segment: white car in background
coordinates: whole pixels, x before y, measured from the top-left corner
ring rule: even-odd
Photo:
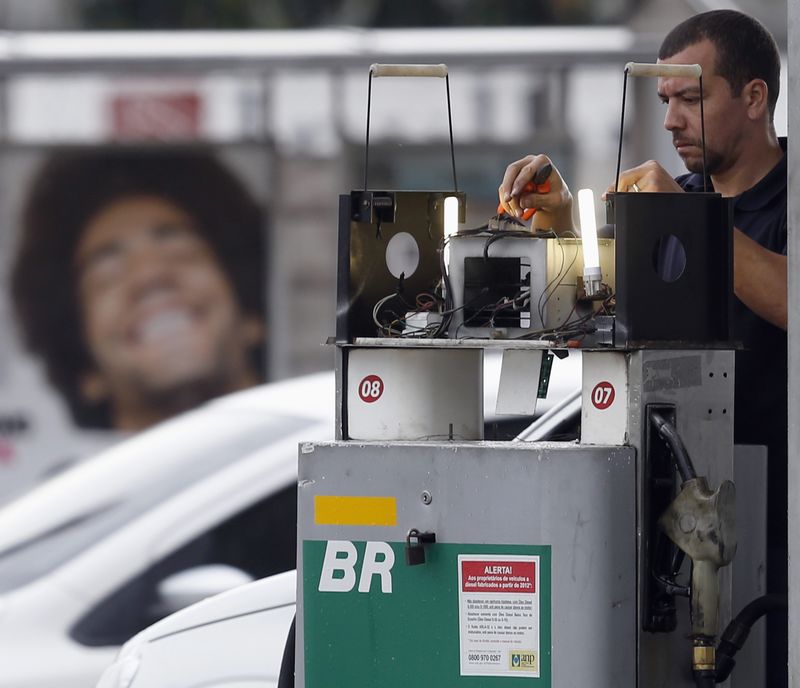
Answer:
[[[170,616],[138,634],[124,645],[117,660],[103,674],[96,688],[273,688],[277,686],[287,638],[295,613],[296,573],[291,571],[245,585],[203,601]]]
[[[274,688],[278,686],[287,638],[296,610],[296,572],[292,571],[254,582],[203,601],[168,617],[139,633],[123,646],[115,662],[106,669],[96,688]],[[520,441],[536,441],[549,439],[580,418],[580,389],[548,405],[548,411],[531,424],[519,437]],[[293,654],[284,661],[292,662]]]
[[[138,632],[176,610],[241,583],[296,568],[296,468],[299,442],[334,438],[334,378],[328,373],[246,390],[212,402],[136,436],[67,471],[0,510],[0,688],[86,688],[95,684],[104,668],[113,661],[121,645]]]
[[[0,688],[83,688],[94,685],[123,643],[158,620],[197,601],[240,584],[296,567],[296,494],[297,452],[300,442],[334,439],[335,380],[331,372],[249,389],[209,403],[129,439],[62,474],[0,510]],[[554,366],[550,392],[537,409],[539,414],[565,398],[580,382],[580,357],[572,355]],[[491,415],[499,371],[499,358],[487,356],[486,389],[487,428],[512,438],[521,419],[512,419],[510,428]],[[242,682],[228,649],[216,654],[232,677],[226,688],[266,685],[270,682]],[[180,676],[180,665],[198,662],[196,655],[176,655],[173,675]],[[214,685],[172,682],[155,686]],[[123,681],[117,685],[139,687]]]

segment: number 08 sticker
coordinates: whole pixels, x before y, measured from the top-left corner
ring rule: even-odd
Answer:
[[[359,396],[362,401],[366,403],[372,403],[378,400],[382,395],[384,388],[383,380],[378,375],[368,375],[363,378],[359,384],[358,389]]]
[[[603,381],[596,384],[591,393],[591,401],[594,407],[600,410],[604,410],[610,407],[613,403],[615,396],[615,390],[613,385],[607,381]]]

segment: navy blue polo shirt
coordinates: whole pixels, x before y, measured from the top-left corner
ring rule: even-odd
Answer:
[[[735,378],[735,443],[766,444],[769,451],[769,494],[771,535],[780,535],[773,528],[781,529],[785,534],[787,462],[787,333],[758,316],[734,296],[732,328],[732,338],[746,347],[736,353]],[[785,255],[787,251],[787,160],[785,154],[775,167],[754,186],[734,198],[734,226],[768,250]],[[687,191],[703,191],[702,174],[689,174],[676,178],[677,182]],[[786,152],[787,140],[781,137],[780,145]],[[709,178],[709,191],[713,187]]]

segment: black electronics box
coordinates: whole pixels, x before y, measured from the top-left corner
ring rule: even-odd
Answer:
[[[609,193],[607,204],[608,222],[615,225],[616,287],[616,317],[614,345],[623,348],[680,344],[688,346],[723,346],[729,343],[732,311],[732,241],[733,211],[732,200],[715,193],[643,193]]]

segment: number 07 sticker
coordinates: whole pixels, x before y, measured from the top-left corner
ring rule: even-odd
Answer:
[[[378,400],[382,395],[384,388],[383,380],[379,376],[372,374],[363,378],[359,384],[358,389],[359,396],[362,401],[366,403],[372,403]]]
[[[615,396],[615,390],[613,385],[607,381],[603,381],[596,384],[591,393],[591,401],[594,407],[600,410],[604,410],[610,407],[613,403]]]

